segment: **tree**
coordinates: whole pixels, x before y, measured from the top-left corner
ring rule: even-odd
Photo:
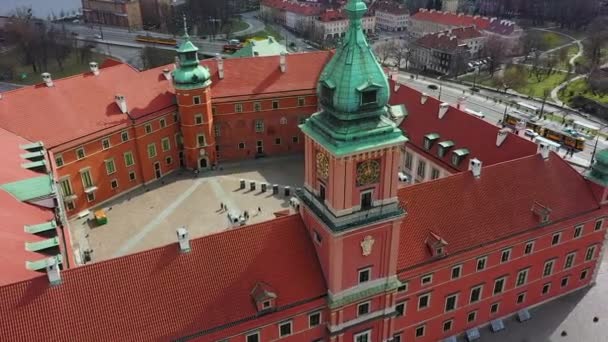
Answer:
[[[505,91],[509,89],[516,89],[521,87],[526,84],[527,78],[523,67],[516,65],[508,65],[505,69],[502,79],[502,83]]]
[[[590,62],[591,69],[600,64],[601,62],[601,55],[602,49],[606,44],[608,40],[608,18],[604,17],[599,17],[592,21],[587,28],[587,39],[583,41],[584,45],[584,53]]]
[[[488,64],[488,71],[492,77],[499,68],[505,57],[505,52],[504,48],[503,43],[500,38],[494,36],[490,36],[488,39],[483,49],[482,55],[489,58]]]
[[[142,63],[144,69],[148,69],[157,67],[171,63],[173,60],[173,54],[169,55],[166,50],[160,49],[155,47],[147,46],[140,51],[140,56]]]
[[[390,55],[395,61],[395,66],[400,70],[405,61],[405,69],[407,69],[408,64],[411,57],[411,51],[407,45],[404,41],[398,40],[400,41],[396,41],[389,45],[390,50]]]
[[[374,49],[375,52],[380,62],[380,64],[385,65],[388,59],[390,58],[393,51],[393,43],[394,45],[393,41],[382,44],[378,44]]]

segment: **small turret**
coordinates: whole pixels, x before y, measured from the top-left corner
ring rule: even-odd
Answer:
[[[591,183],[593,192],[595,193],[601,204],[608,204],[608,149],[604,149],[596,154],[591,169],[587,172],[585,176],[587,180]]]
[[[177,50],[178,57],[176,60],[177,67],[172,76],[174,85],[176,88],[185,89],[191,89],[205,87],[209,86],[211,83],[209,70],[201,65],[198,56],[198,49],[191,41],[187,31],[187,25],[185,15],[184,16],[184,34],[182,38],[182,41]]]

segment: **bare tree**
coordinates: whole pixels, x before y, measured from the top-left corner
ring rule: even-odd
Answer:
[[[503,43],[500,38],[492,36],[487,41],[485,45],[482,53],[484,56],[489,58],[488,67],[488,71],[492,77],[495,73],[499,68],[505,57],[505,51]]]
[[[505,71],[501,80],[505,91],[509,89],[516,89],[525,85],[526,83],[526,75],[523,67],[516,65],[510,65],[505,68]]]
[[[399,40],[390,45],[389,47],[391,50],[390,55],[395,61],[395,66],[399,69],[401,69],[404,62],[405,62],[405,69],[407,69],[409,61],[411,57],[411,51],[407,45],[404,41]]]
[[[583,41],[585,45],[584,53],[590,62],[591,70],[593,68],[601,63],[601,55],[602,49],[608,41],[608,18],[604,17],[599,17],[591,22],[587,29],[587,39]]]
[[[382,44],[378,44],[374,49],[374,51],[379,60],[380,64],[385,65],[390,57],[391,57],[393,51],[393,47],[391,46],[395,43],[391,42],[389,42]]]

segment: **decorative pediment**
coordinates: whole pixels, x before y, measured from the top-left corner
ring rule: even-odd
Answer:
[[[356,88],[357,91],[362,92],[370,90],[375,90],[380,89],[383,87],[382,85],[369,80],[365,82],[357,87]]]
[[[447,255],[447,247],[448,243],[440,236],[434,232],[430,231],[428,236],[425,242],[431,253],[432,257],[442,257]]]
[[[539,220],[539,223],[544,224],[548,223],[550,220],[550,214],[552,210],[548,207],[539,203],[540,202],[534,201],[531,210],[535,216],[537,216]]]

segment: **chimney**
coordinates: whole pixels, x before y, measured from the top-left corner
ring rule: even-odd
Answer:
[[[176,232],[179,244],[180,250],[182,253],[186,253],[190,251],[189,237],[189,233],[188,232],[184,226],[178,228]]]
[[[539,145],[538,149],[538,153],[540,153],[543,159],[547,160],[549,157],[550,149],[549,145],[543,142],[540,142]]]
[[[482,162],[476,158],[474,158],[469,161],[469,171],[472,171],[472,173],[475,178],[479,178],[481,173]]]
[[[507,137],[509,133],[510,129],[508,128],[503,128],[499,130],[497,134],[496,146],[499,147],[503,144]]]
[[[162,71],[163,75],[165,78],[165,79],[170,81],[172,79],[171,72],[169,68],[164,68]]]
[[[51,74],[47,72],[45,72],[41,74],[43,80],[47,87],[53,87],[54,84],[53,83],[51,76]]]
[[[428,98],[428,94],[424,93],[422,93],[421,96],[420,100],[421,104],[425,104],[427,102]]]
[[[56,259],[53,257],[49,257],[51,258],[46,259],[46,269],[48,278],[51,285],[57,285],[61,283],[61,279],[59,267],[58,267]]]
[[[280,55],[280,67],[282,73],[286,72],[286,52],[282,51]]]
[[[216,58],[219,79],[224,79],[224,63],[222,58],[220,54],[218,53],[217,53],[215,58]]]
[[[115,95],[115,101],[119,108],[122,113],[125,114],[129,111],[128,110],[125,96],[120,94],[116,94],[118,95]]]
[[[444,102],[440,104],[439,111],[438,113],[439,119],[442,119],[445,115],[447,112],[449,108],[449,104]]]
[[[180,67],[180,62],[179,57],[176,56],[175,58],[175,62],[174,63],[177,69],[178,68]]]
[[[96,76],[98,76],[100,72],[99,70],[98,63],[94,62],[90,62],[89,65],[91,72]]]
[[[462,96],[458,98],[457,107],[459,110],[464,111],[465,109],[466,97]]]

